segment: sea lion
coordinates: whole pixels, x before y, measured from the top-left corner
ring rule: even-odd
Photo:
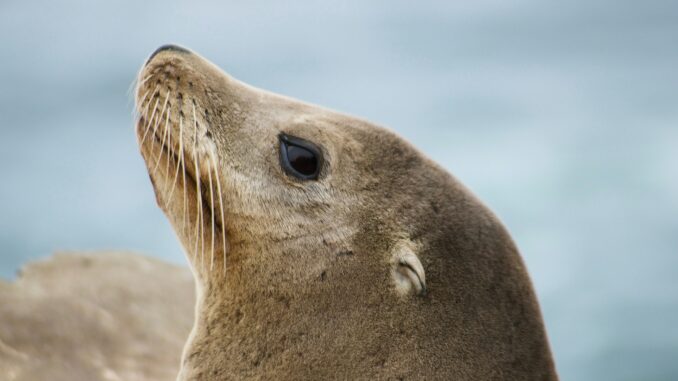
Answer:
[[[140,71],[136,93],[136,132],[158,201],[185,248],[197,285],[196,321],[184,351],[178,380],[271,379],[364,379],[557,380],[538,304],[523,263],[511,238],[497,218],[457,180],[393,132],[356,118],[251,87],[232,78],[200,55],[170,44],[155,51]]]
[[[10,283],[0,279],[0,381],[167,381],[178,373],[182,348],[193,322],[192,310],[194,305],[193,275],[184,267],[127,252],[110,252],[78,253],[61,253],[23,266],[16,280]]]

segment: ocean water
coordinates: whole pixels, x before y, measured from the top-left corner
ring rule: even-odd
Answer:
[[[294,1],[209,2],[121,1],[0,1],[0,238],[0,276],[11,279],[22,264],[60,250],[131,249],[183,264],[183,255],[171,228],[157,206],[134,138],[130,85],[143,61],[158,46],[171,41],[193,49],[245,82],[372,120],[396,130],[465,183],[500,216],[514,236],[530,270],[542,307],[558,369],[563,380],[678,380],[678,3],[674,1],[488,1],[460,2],[356,1],[338,2]]]

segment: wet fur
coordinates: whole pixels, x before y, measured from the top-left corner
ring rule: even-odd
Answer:
[[[185,248],[198,285],[195,327],[184,351],[180,380],[267,379],[368,379],[557,380],[539,308],[524,265],[508,233],[494,215],[453,177],[389,130],[352,117],[270,93],[239,83],[193,52],[167,51],[156,54],[141,71],[136,101],[140,116],[137,131],[159,204],[172,223]],[[309,140],[322,147],[326,163],[317,182],[302,182],[285,175],[278,162],[278,133],[283,132]],[[426,272],[427,294],[422,296],[396,294],[390,270],[391,253],[400,242],[411,243]],[[186,163],[199,163],[200,174],[181,169],[177,145],[161,150],[164,135],[178,141],[180,118],[191,137],[185,136]],[[205,173],[219,175],[220,201],[206,202]],[[152,127],[148,119],[153,112],[168,116],[158,124],[159,139],[154,146],[142,138]],[[168,107],[160,109],[167,95],[173,98]]]

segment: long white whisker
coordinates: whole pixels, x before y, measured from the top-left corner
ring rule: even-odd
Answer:
[[[148,120],[148,125],[140,142],[139,141],[139,145],[142,145],[151,129],[150,127],[155,116],[157,112],[157,106],[159,102],[159,98],[156,98],[156,101],[153,107],[153,111],[149,119]]]
[[[137,84],[139,85],[137,86],[142,86],[147,81],[151,78],[152,78],[153,74],[149,75]]]
[[[170,122],[167,126],[167,146],[169,150],[173,153],[174,150],[171,141],[172,125]],[[165,177],[169,179],[169,173],[170,159],[172,155],[168,153],[166,162],[166,166]],[[168,111],[168,116],[171,111],[172,108],[170,103],[170,107]],[[169,121],[169,116],[168,119]]]
[[[147,96],[154,93],[158,90],[159,86],[160,85],[156,85],[156,87],[152,90],[147,91],[143,97],[141,98],[139,102],[137,102],[137,105],[142,106],[145,101]]]
[[[147,112],[150,106],[150,100],[143,109],[139,112],[138,113],[135,118],[135,125],[137,125],[137,129],[141,130],[141,126],[138,125],[139,121],[141,120],[142,116],[146,115]],[[147,130],[149,125],[149,121],[145,119],[144,130]],[[143,100],[140,104],[139,105],[143,104]],[[150,93],[151,92],[147,93],[146,94],[146,95]],[[137,134],[137,138],[138,140],[138,136]]]
[[[219,197],[219,201],[221,220],[221,235],[223,250],[223,259],[224,275],[226,272],[226,258],[227,260],[226,251],[226,245],[225,222],[224,210],[223,199],[223,195],[221,189],[221,183],[219,173],[220,172],[218,167],[216,161],[212,155],[212,165],[215,170],[215,178],[217,186],[217,190]]]
[[[157,134],[157,129],[162,119],[162,117],[165,113],[166,108],[169,98],[170,92],[168,91],[162,110],[158,116],[157,121],[154,126],[153,129],[153,135],[157,137],[156,132]],[[153,152],[153,149],[155,142],[156,139],[152,139],[154,140],[151,140],[151,152]]]
[[[163,136],[161,144],[161,149],[156,160],[155,166],[154,167],[153,172],[156,172],[159,166],[162,156],[162,149],[166,146],[165,144],[167,140],[169,133],[170,127],[169,121],[171,112],[171,106],[167,111],[165,123],[165,133],[163,133]],[[168,161],[170,156],[169,152],[167,153]],[[168,149],[171,149],[169,145],[170,144],[167,145]],[[169,166],[169,161],[168,164]]]
[[[186,167],[185,152],[183,144],[183,117],[180,113],[180,150],[182,171],[183,191],[183,227],[184,225],[183,231],[185,235],[187,225],[187,215],[188,201],[187,194],[186,171]]]
[[[214,197],[213,193],[214,193],[212,177],[212,172],[213,168],[209,168],[208,173],[208,179],[210,190],[210,200],[211,222],[211,259],[210,270],[213,270],[214,264],[214,257],[215,235],[215,224],[214,201]],[[211,158],[212,154],[210,153],[209,157]]]
[[[199,161],[197,153],[194,156],[194,160],[196,176],[196,189],[197,187],[196,196],[196,208],[197,206],[196,215],[196,222],[195,245],[195,255],[197,258],[199,240],[201,216],[202,210],[202,205],[201,192],[199,170]]]
[[[140,82],[138,76],[131,82],[128,88],[126,93],[131,100],[132,98],[136,99],[136,95],[135,97],[131,97],[133,90],[135,95],[140,91],[141,86],[152,76],[150,75],[141,81]],[[144,102],[138,102],[137,105],[141,106]],[[133,116],[136,109],[137,108],[133,108]]]
[[[134,111],[139,111],[140,108],[146,103],[142,110],[138,113],[137,117],[138,119],[142,117],[147,116],[150,106],[152,102],[152,94],[156,94],[157,90],[159,89],[159,85],[156,85],[155,89],[147,91],[138,103],[137,101],[137,107],[134,108]],[[158,103],[156,102],[156,108]],[[153,118],[153,115],[150,116]]]
[[[179,171],[183,162],[183,140],[182,135],[183,131],[181,118],[180,120],[179,127],[179,150],[178,161],[176,164],[177,167],[175,173],[173,183],[168,199],[171,199],[177,184],[178,179]],[[185,192],[185,176],[184,178],[184,194]],[[169,158],[168,160],[168,166],[169,164]],[[184,212],[185,214],[185,209]]]
[[[202,194],[200,178],[201,178],[200,171],[199,159],[198,144],[198,130],[197,119],[195,109],[195,104],[193,104],[193,108],[194,130],[195,138],[194,143],[195,145],[194,154],[196,173],[197,194],[198,208],[198,217],[199,219],[196,224],[199,231],[200,231],[201,265],[204,264],[204,231],[202,231],[203,226],[204,222],[203,211]],[[197,241],[198,241],[196,236],[196,252],[197,250]]]
[[[146,98],[151,92],[149,89],[148,91],[144,93],[144,94],[136,104],[138,106],[133,108],[133,115],[135,115],[137,120],[143,114],[138,112],[138,108],[139,107],[142,107],[146,99]],[[148,108],[148,103],[144,109],[144,110]]]
[[[153,76],[152,74],[150,75],[140,81],[139,82],[138,77],[134,79],[128,88],[127,93],[129,95],[132,93],[133,89],[137,91],[143,85]]]

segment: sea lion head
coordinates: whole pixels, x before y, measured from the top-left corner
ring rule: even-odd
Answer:
[[[394,133],[366,121],[255,88],[234,79],[197,54],[171,44],[156,50],[141,69],[137,89],[137,137],[159,203],[182,242],[196,279],[198,294],[195,327],[185,348],[180,379],[222,379],[230,377],[323,378],[390,377],[466,375],[491,375],[501,362],[533,359],[525,368],[549,373],[552,368],[539,311],[523,266],[510,238],[496,218],[450,175]],[[501,371],[507,374],[525,375],[526,370]]]

